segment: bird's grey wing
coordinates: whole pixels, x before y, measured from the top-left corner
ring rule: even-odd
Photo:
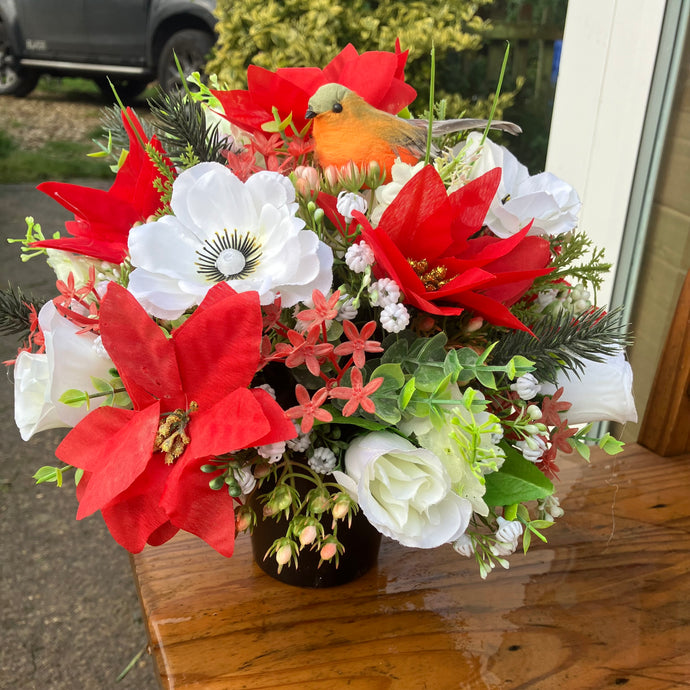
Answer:
[[[488,120],[484,119],[470,118],[460,118],[433,122],[432,132],[434,136],[440,136],[464,130],[482,128],[486,127]],[[508,121],[496,120],[491,122],[491,129],[501,130],[514,135],[522,133],[522,130],[519,125]],[[427,126],[427,120],[410,120],[409,122],[421,125]]]

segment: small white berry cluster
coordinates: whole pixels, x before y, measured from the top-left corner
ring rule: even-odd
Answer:
[[[551,289],[540,293],[537,297],[537,302],[543,312],[555,314],[563,310],[577,316],[592,309],[591,294],[582,284],[578,284],[568,289],[562,290]]]
[[[381,308],[379,319],[384,330],[391,333],[397,333],[405,329],[409,323],[410,317],[408,310],[400,301],[401,295],[400,288],[395,281],[389,278],[383,278],[368,285],[369,300],[371,305]],[[362,273],[369,269],[374,262],[374,253],[364,240],[350,246],[345,255],[345,262],[354,273]]]

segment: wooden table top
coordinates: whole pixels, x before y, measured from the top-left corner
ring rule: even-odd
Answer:
[[[590,466],[578,457],[561,458],[561,481],[556,489],[566,513],[547,534],[549,544],[537,542],[527,555],[514,554],[509,570],[496,569],[485,582],[480,580],[474,563],[446,547],[431,551],[407,549],[391,541],[383,541],[378,567],[357,581],[324,591],[296,588],[273,581],[252,562],[249,539],[240,538],[234,558],[226,560],[200,540],[185,534],[133,557],[133,566],[163,687],[220,690],[340,690],[442,690],[460,688],[611,688],[657,690],[690,686],[690,455],[664,459],[635,444],[613,458],[594,451]]]

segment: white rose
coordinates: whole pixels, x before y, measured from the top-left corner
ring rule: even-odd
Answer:
[[[104,358],[98,347],[94,347],[97,337],[89,333],[77,335],[78,327],[58,313],[53,303],[49,301],[42,308],[39,314],[39,323],[45,339],[45,354],[22,352],[17,358],[14,370],[15,388],[14,392],[15,408],[15,421],[20,431],[22,439],[26,441],[39,431],[61,427],[73,427],[90,412],[85,405],[81,407],[71,407],[59,402],[60,396],[68,389],[84,390],[90,393],[96,392],[90,377],[109,379],[109,369],[114,366],[110,358]]]
[[[542,394],[551,395],[562,385],[563,389],[562,400],[572,403],[571,408],[562,415],[571,424],[577,424],[601,421],[612,421],[622,423],[629,421],[637,423],[637,415],[632,390],[633,373],[630,365],[626,360],[622,349],[617,354],[605,357],[603,362],[584,360],[585,369],[579,377],[573,372],[560,372],[555,386],[551,384],[542,384]]]
[[[432,548],[457,540],[467,527],[472,512],[471,503],[452,492],[450,477],[438,457],[430,451],[418,448],[408,441],[391,432],[373,432],[354,439],[345,454],[346,473],[334,472],[335,478],[359,505],[370,523],[383,534],[411,547]]]
[[[557,235],[570,231],[577,225],[581,202],[575,190],[568,184],[549,172],[543,172],[531,177],[527,168],[523,165],[505,148],[486,139],[481,147],[478,158],[472,168],[471,179],[475,178],[498,166],[502,171],[502,178],[486,219],[486,224],[498,237],[505,238],[512,236],[531,221],[530,235]],[[472,133],[467,137],[468,144],[465,155],[469,156],[476,152],[483,136],[478,133]]]

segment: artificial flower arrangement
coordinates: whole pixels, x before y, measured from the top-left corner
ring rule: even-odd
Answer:
[[[323,563],[344,557],[338,533],[359,510],[380,533],[411,548],[450,547],[476,561],[483,578],[522,544],[523,550],[563,513],[557,497],[557,452],[588,454],[591,442],[616,453],[621,445],[608,435],[591,439],[591,421],[635,419],[618,314],[593,306],[590,296],[609,267],[576,225],[580,202],[573,188],[549,173],[531,176],[507,149],[492,142],[486,131],[435,139],[436,157],[402,146],[379,155],[365,121],[340,133],[323,125],[346,107],[339,95],[323,118],[314,117],[314,95],[323,86],[362,99],[367,108],[408,117],[415,90],[404,81],[404,51],[359,53],[350,45],[324,68],[248,69],[248,90],[208,89],[194,76],[196,90],[160,96],[152,105],[156,127],[147,130],[131,109],[120,109],[125,142],[108,191],[55,182],[38,186],[75,215],[63,234],[46,238],[31,218],[23,251],[44,255],[57,274],[58,296],[42,304],[11,288],[2,294],[2,328],[29,334],[14,364],[16,422],[24,441],[43,428],[72,427],[55,451],[62,466],[40,468],[35,479],[62,483],[66,471],[74,471],[80,519],[100,511],[114,539],[131,552],[164,543],[180,530],[195,534],[224,556],[232,556],[237,532],[251,531],[258,518],[282,518],[286,529],[265,554],[282,568],[297,567],[304,550],[315,550]],[[369,142],[373,160],[347,159],[349,139]],[[311,487],[302,495],[294,488],[297,476]]]

